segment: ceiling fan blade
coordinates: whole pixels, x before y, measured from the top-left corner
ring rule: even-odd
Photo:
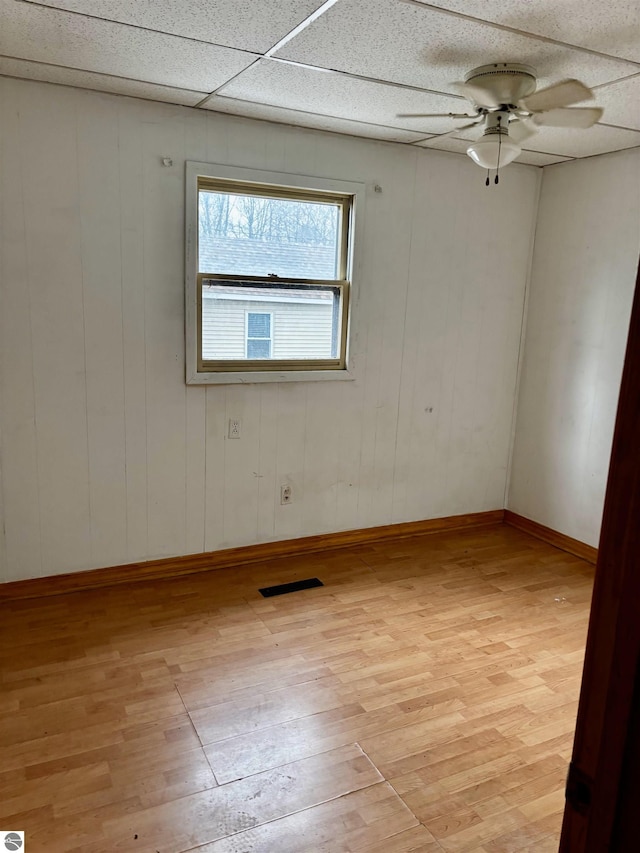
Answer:
[[[538,130],[531,120],[525,119],[515,119],[510,122],[508,126],[509,137],[515,142],[519,144],[537,133]]]
[[[450,118],[455,119],[470,118],[474,118],[473,114],[463,113],[434,113],[426,114],[404,113],[402,114],[396,114],[396,118]]]
[[[455,134],[479,125],[484,121],[484,115],[479,120],[454,128],[446,133],[437,135],[438,139],[446,138]]]
[[[588,128],[595,124],[601,117],[603,113],[603,109],[599,108],[557,108],[535,114],[532,119],[535,124],[541,126],[576,128]]]
[[[484,88],[475,86],[471,83],[459,82],[454,82],[450,85],[463,96],[473,103],[481,107],[490,108],[500,107],[500,103],[487,92]]]
[[[593,92],[578,80],[569,79],[537,91],[521,100],[519,104],[531,112],[546,111],[591,99],[594,97]]]

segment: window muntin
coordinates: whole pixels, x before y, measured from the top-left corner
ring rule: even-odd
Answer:
[[[346,363],[347,320],[350,282],[347,277],[353,196],[344,194],[199,177],[197,187],[198,209],[198,372],[234,372],[280,370],[344,370]],[[270,313],[269,337],[248,334],[248,315]]]

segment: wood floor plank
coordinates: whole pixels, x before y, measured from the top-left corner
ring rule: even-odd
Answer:
[[[237,661],[232,665],[224,666],[214,662],[210,667],[206,661],[198,661],[189,665],[176,667],[173,672],[176,685],[185,704],[189,711],[212,706],[217,701],[227,701],[240,697],[243,691],[250,694],[257,691],[266,692],[274,686],[287,687],[334,675],[329,667],[310,664],[302,655],[293,654],[288,657],[256,662],[249,657],[243,661]]]
[[[483,853],[557,853],[562,816],[558,815],[554,831],[550,832],[548,823],[544,824],[534,822],[526,823],[514,829],[487,842],[481,849]]]
[[[0,621],[3,726],[0,735],[0,819],[26,831],[31,853],[102,853],[121,850],[181,853],[198,846],[206,853],[233,851],[415,853],[551,853],[558,838],[565,775],[571,749],[594,568],[514,528],[501,525],[369,545],[172,579],[14,602]],[[269,599],[261,598],[258,588],[311,576],[321,577],[324,587]]]
[[[435,853],[440,853],[431,834],[423,827],[417,836],[412,828],[419,829],[416,819],[393,790],[387,783],[380,783],[350,794],[198,848],[198,853],[267,853],[352,853],[359,851],[390,853],[418,850],[428,851],[429,844]],[[401,836],[412,833],[413,837],[402,841]]]
[[[434,840],[430,832],[424,826],[420,826],[410,829],[386,839],[372,846],[368,846],[362,849],[367,851],[367,853],[442,853],[442,849],[438,843]]]
[[[357,746],[353,745],[291,764],[226,785],[175,800],[163,805],[137,811],[133,814],[107,820],[102,827],[103,837],[96,844],[81,847],[87,853],[102,853],[107,837],[113,850],[125,851],[162,849],[164,853],[175,853],[224,838],[370,786],[382,781],[381,775]]]
[[[204,750],[217,780],[222,784],[318,754],[357,741],[353,729],[348,724],[355,716],[363,721],[368,718],[360,705],[346,705],[341,707],[300,719],[295,719],[274,727],[266,732],[261,730],[207,745]]]
[[[191,719],[203,745],[209,744],[227,738],[270,727],[282,722],[312,715],[327,710],[338,708],[345,704],[348,693],[334,676],[309,682],[265,692],[254,693],[250,696],[217,704],[191,712]]]
[[[526,822],[526,818],[515,808],[492,816],[486,820],[462,821],[457,822],[457,813],[453,813],[440,820],[434,830],[434,834],[441,848],[447,853],[475,853],[478,847],[482,846],[496,838],[511,833],[517,833]],[[442,828],[445,833],[438,834]]]
[[[74,803],[85,797],[99,798],[105,791],[110,791],[112,786],[109,765],[104,761],[91,765],[65,770],[51,776],[42,777],[28,786],[17,784],[6,788],[0,802],[0,820],[36,808],[52,808],[54,814],[58,805],[66,806],[70,801]]]

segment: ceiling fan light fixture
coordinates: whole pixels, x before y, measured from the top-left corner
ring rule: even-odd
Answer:
[[[494,170],[507,165],[517,158],[521,154],[522,148],[506,135],[496,135],[485,136],[470,145],[467,149],[467,155],[478,165],[485,169]]]

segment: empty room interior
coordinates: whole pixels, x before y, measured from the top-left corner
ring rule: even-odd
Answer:
[[[608,474],[640,251],[640,7],[632,0],[431,0],[180,0],[0,0],[0,663],[0,849],[65,853],[555,853],[559,850],[596,565]]]

